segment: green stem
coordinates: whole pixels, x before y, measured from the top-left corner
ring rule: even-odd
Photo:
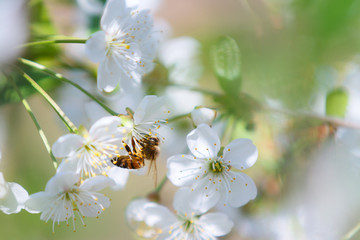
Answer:
[[[78,131],[77,127],[75,126],[62,110],[52,98],[48,95],[46,91],[44,91],[42,87],[35,82],[28,74],[22,71],[23,75],[24,78],[29,81],[32,86],[33,86],[35,90],[39,92],[42,96],[50,105],[61,119],[67,127],[71,133],[77,133]]]
[[[60,74],[53,71],[40,64],[37,63],[23,58],[19,58],[19,61],[26,65],[37,69],[63,82],[64,82],[68,83],[72,85],[82,92],[90,98],[97,103],[105,110],[110,114],[116,116],[119,114],[117,113],[108,107],[106,105],[96,98],[90,93],[84,89],[79,85],[64,77]]]
[[[55,168],[56,169],[58,165],[57,161],[55,157],[52,152],[51,148],[47,139],[40,125],[32,111],[29,104],[23,96],[13,80],[9,77],[8,78],[8,79],[12,84],[16,92],[20,99],[26,110],[30,116],[35,125],[44,144],[46,149],[48,152],[52,160],[53,164]]]
[[[167,177],[166,174],[159,184],[155,189],[154,191],[155,193],[159,193],[165,184],[167,180]]]
[[[86,43],[87,39],[79,39],[76,38],[72,39],[63,39],[49,40],[37,41],[24,44],[18,47],[26,47],[38,45],[50,44],[65,43],[69,43],[82,44]]]
[[[167,83],[154,83],[152,84],[162,85],[166,87],[166,86],[182,88],[186,89],[190,91],[200,92],[208,95],[215,96],[215,97],[222,96],[223,94],[219,92],[209,91],[211,90],[205,90],[201,88],[189,86],[179,84]]]
[[[188,113],[186,114],[184,114],[172,117],[173,118],[168,119],[168,122],[173,122],[179,120],[183,118],[189,117],[191,115]]]
[[[353,238],[356,234],[357,233],[359,232],[360,228],[360,223],[358,223],[355,227],[350,230],[342,239],[343,240],[349,240]]]

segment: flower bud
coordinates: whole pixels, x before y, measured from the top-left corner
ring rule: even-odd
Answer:
[[[203,123],[207,124],[211,127],[212,123],[216,117],[217,113],[216,110],[208,108],[202,107],[195,107],[195,108],[191,113],[191,118],[195,126],[197,126]]]
[[[341,117],[345,117],[345,116],[347,109],[349,99],[348,92],[343,88],[336,88],[327,94],[326,99],[326,115],[328,116]]]

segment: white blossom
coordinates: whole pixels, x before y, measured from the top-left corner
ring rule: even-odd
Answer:
[[[138,235],[145,238],[151,238],[155,237],[158,233],[158,230],[152,226],[147,225],[146,220],[147,215],[146,208],[149,207],[153,206],[157,206],[157,204],[153,202],[151,202],[145,198],[140,198],[134,200],[130,202],[126,209],[126,217],[127,221],[130,226],[137,234]]]
[[[215,120],[217,112],[213,109],[202,107],[195,107],[193,111],[191,113],[191,118],[195,126],[197,126],[203,123],[207,124],[207,125],[211,126],[213,121]]]
[[[75,229],[76,211],[83,225],[85,225],[82,218],[89,217],[96,217],[102,213],[105,209],[110,206],[110,199],[103,194],[96,192],[115,183],[109,178],[102,176],[87,179],[82,183],[80,184],[79,176],[72,172],[59,172],[48,181],[44,192],[39,192],[31,195],[25,203],[25,206],[32,211],[41,212],[40,219],[47,222],[51,219],[53,222],[53,232],[55,223],[59,223],[65,221],[67,224],[72,217],[74,232]]]
[[[235,168],[241,170],[251,167],[257,160],[258,154],[256,146],[248,139],[237,139],[226,145],[221,156],[217,156],[221,147],[219,138],[211,127],[205,124],[202,124],[187,135],[187,143],[192,155],[176,155],[169,158],[167,166],[168,170],[167,176],[174,185],[179,186],[191,186],[192,190],[187,199],[194,208],[205,211],[212,207],[219,202],[222,202],[225,206],[228,202],[231,207],[240,207],[256,197],[257,193],[256,185],[250,177],[244,173],[236,171],[231,171]]]
[[[6,182],[3,176],[3,172],[0,172],[0,210],[7,214],[17,213],[21,211],[24,207],[24,203],[28,198],[29,196],[27,191],[20,185],[16,183],[12,182]]]
[[[161,140],[165,140],[159,132],[159,129],[165,126],[171,113],[164,97],[159,97],[152,95],[147,95],[143,99],[135,110],[133,116],[121,116],[123,126],[127,129],[127,136],[128,144],[133,137],[139,140],[145,137],[156,137]]]
[[[114,179],[119,184],[118,188],[122,187],[128,176],[128,171],[124,169],[120,169],[112,164],[110,159],[118,155],[127,154],[123,147],[122,142],[126,129],[120,127],[121,121],[119,117],[113,116],[109,117],[103,117],[93,124],[88,133],[86,131],[83,136],[76,134],[68,134],[61,137],[55,142],[52,149],[54,156],[64,158],[59,166],[58,171],[72,171],[79,174],[82,179],[95,176],[100,174],[104,175],[108,175]]]
[[[149,205],[144,208],[146,217],[145,221],[148,226],[153,226],[158,234],[156,239],[167,240],[177,239],[190,240],[204,240],[209,239],[214,240],[219,236],[223,236],[229,233],[233,227],[233,223],[224,213],[207,213],[202,215],[202,212],[194,209],[190,206],[187,197],[189,190],[188,188],[182,188],[176,193],[174,199],[173,206],[175,210],[175,214],[165,207],[157,204]]]
[[[153,20],[147,11],[128,7],[125,0],[109,0],[105,8],[101,21],[101,26],[102,30],[95,33],[90,37],[86,43],[86,50],[90,59],[95,62],[100,62],[98,70],[98,88],[107,92],[113,92],[119,84],[120,89],[126,89],[132,86],[140,83],[142,75],[150,72],[154,67],[153,60],[156,54],[157,44],[152,31]]]

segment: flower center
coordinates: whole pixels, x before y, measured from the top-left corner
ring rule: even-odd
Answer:
[[[210,170],[214,173],[220,173],[224,170],[222,169],[226,167],[224,166],[223,166],[222,162],[215,160],[217,161],[214,161],[210,162],[209,166]]]
[[[183,224],[183,226],[182,224],[184,230],[188,232],[192,232],[193,230],[193,226],[192,228],[193,221],[191,220],[186,220]]]

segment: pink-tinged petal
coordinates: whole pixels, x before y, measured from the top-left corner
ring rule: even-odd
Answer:
[[[192,153],[195,156],[199,158],[209,159],[212,158],[217,157],[217,154],[220,149],[221,145],[219,138],[213,129],[208,126],[209,125],[204,124],[200,124],[197,128],[190,132],[187,137],[187,142],[189,149]]]
[[[94,192],[99,191],[107,187],[109,187],[115,185],[115,182],[111,178],[103,176],[97,176],[95,177],[94,177],[86,179],[80,187],[80,189],[86,191],[90,191]]]
[[[86,140],[82,137],[78,135],[74,134],[68,134],[63,136],[62,136],[53,144],[52,151],[55,157],[63,158],[71,155],[77,150],[81,147],[82,147],[85,141]]]
[[[123,169],[118,167],[112,167],[107,173],[108,177],[112,179],[115,183],[111,188],[114,190],[119,190],[124,188],[127,182],[129,174],[129,172],[127,169]]]
[[[258,151],[256,147],[252,142],[250,139],[247,139],[243,138],[241,139],[237,139],[233,141],[224,148],[224,152],[223,154],[225,163],[229,163],[232,166],[238,169],[245,169],[251,167],[256,161],[258,157]]]
[[[167,226],[172,224],[172,223],[177,221],[177,219],[175,215],[167,208],[161,205],[155,204],[151,204],[153,205],[149,205],[144,209],[146,218],[145,219],[145,223],[149,226],[155,227],[164,228]]]
[[[223,236],[229,233],[235,224],[232,222],[228,216],[222,213],[208,213],[202,216],[198,219],[202,222],[202,225],[205,230],[215,236]]]
[[[221,197],[220,191],[215,188],[217,187],[214,187],[213,180],[209,180],[208,178],[204,178],[191,187],[191,189],[190,193],[188,197],[188,200],[192,208],[197,210],[201,212],[205,212],[216,205],[219,201]]]
[[[124,0],[108,0],[103,13],[101,20],[101,25],[102,29],[106,31],[106,30],[110,28],[113,23],[113,21],[118,21],[120,22],[127,18],[130,14],[131,9],[126,7],[126,1]]]
[[[233,207],[240,207],[244,205],[255,198],[257,194],[257,188],[254,182],[249,176],[245,174],[240,172],[238,173],[232,172],[231,174],[230,172],[231,178],[229,181],[230,187],[231,192],[228,195],[228,203]]]
[[[194,157],[190,155],[176,155],[171,157],[170,157],[167,162],[167,166],[168,170],[167,175],[168,178],[174,185],[179,186],[186,186],[190,185],[194,183],[196,177],[201,174],[203,162],[200,160],[194,159]]]
[[[69,191],[78,181],[80,181],[79,177],[80,176],[73,172],[59,172],[49,180],[46,185],[45,192],[50,195],[56,195],[65,191]]]
[[[99,31],[90,36],[90,38],[86,41],[85,48],[86,53],[92,62],[100,62],[105,58],[106,54],[107,43],[106,42],[106,35],[104,31]]]
[[[109,137],[117,135],[119,135],[120,131],[116,131],[121,123],[121,119],[119,117],[115,116],[108,116],[100,119],[95,122],[92,126],[89,131],[89,134],[93,140],[98,139],[104,137]]]

